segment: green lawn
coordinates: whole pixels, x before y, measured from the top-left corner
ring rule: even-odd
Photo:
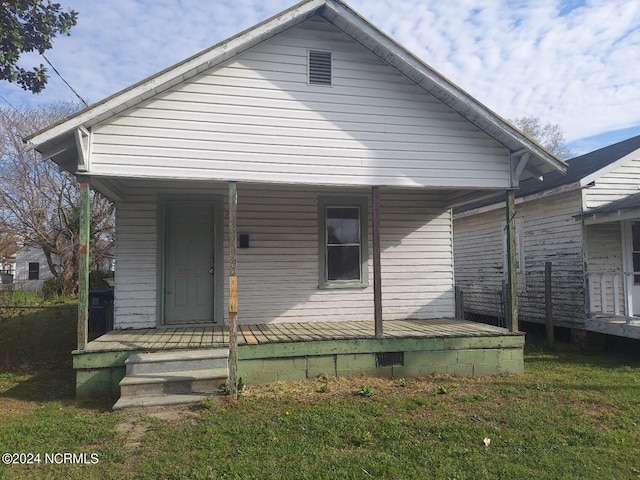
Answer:
[[[108,404],[79,404],[72,400],[73,380],[68,365],[31,368],[23,364],[5,369],[0,375],[0,452],[41,453],[40,464],[0,466],[0,478],[5,479],[282,479],[573,479],[640,479],[640,355],[633,341],[606,351],[589,352],[564,345],[550,352],[529,339],[525,362],[525,374],[472,379],[443,376],[411,379],[386,380],[367,378],[282,382],[264,386],[248,385],[237,404],[230,404],[227,397],[213,397],[211,405],[111,413]],[[97,456],[98,463],[85,465],[46,463],[44,454],[65,452]]]

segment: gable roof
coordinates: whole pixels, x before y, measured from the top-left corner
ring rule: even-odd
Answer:
[[[322,17],[344,33],[471,123],[506,147],[514,157],[528,154],[528,160],[521,178],[535,177],[551,171],[565,171],[566,164],[498,115],[476,100],[363,18],[341,0],[306,0],[232,37],[103,100],[83,110],[60,122],[35,133],[27,138],[45,158],[50,158],[65,168],[75,169],[76,145],[76,134],[80,145],[82,134],[75,131],[89,128],[205,71],[214,67],[316,15]]]
[[[640,135],[628,139],[571,159],[567,161],[568,167],[565,175],[555,172],[545,175],[542,181],[532,178],[521,182],[519,188],[515,193],[517,198],[523,197],[565,186],[576,184],[576,188],[581,188],[596,180],[600,176],[613,169],[630,154],[640,149]],[[504,202],[504,196],[496,196],[468,204],[455,209],[455,214],[494,204]]]

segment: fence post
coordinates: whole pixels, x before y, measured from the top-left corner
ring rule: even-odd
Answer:
[[[545,311],[546,329],[547,343],[552,347],[554,343],[554,335],[552,311],[552,286],[551,282],[552,270],[552,266],[551,262],[545,262]]]

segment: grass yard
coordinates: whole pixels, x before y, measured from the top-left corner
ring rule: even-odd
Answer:
[[[1,479],[315,479],[640,479],[640,358],[635,341],[606,351],[586,352],[563,344],[553,352],[528,339],[525,374],[474,379],[441,376],[424,378],[387,380],[363,377],[351,379],[319,378],[313,381],[281,382],[265,386],[248,385],[237,404],[230,404],[227,397],[217,397],[196,406],[110,412],[110,404],[77,404],[73,399],[73,376],[68,365],[22,364],[6,367],[0,375],[0,453],[40,453],[39,465],[0,465]],[[45,459],[45,454],[75,453],[85,464],[55,463],[61,456]]]

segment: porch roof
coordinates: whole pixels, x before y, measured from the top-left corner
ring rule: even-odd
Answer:
[[[82,158],[83,138],[91,127],[121,113],[162,92],[226,61],[316,15],[326,20],[398,71],[424,90],[484,132],[506,147],[513,157],[519,160],[517,170],[519,174],[515,181],[542,175],[553,171],[566,172],[565,163],[453,83],[359,15],[341,0],[306,0],[285,11],[192,57],[115,94],[71,116],[26,138],[46,158],[50,158],[67,170],[75,172],[77,168],[77,158]]]
[[[640,192],[599,207],[590,209],[580,215],[574,217],[584,220],[586,224],[612,222],[626,220],[634,218],[640,218]]]

